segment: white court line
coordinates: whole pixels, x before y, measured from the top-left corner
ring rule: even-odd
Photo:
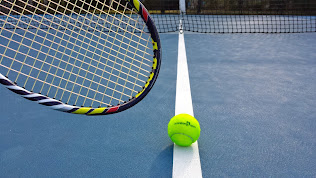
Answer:
[[[189,75],[185,47],[184,36],[182,31],[180,27],[178,47],[178,56],[177,77],[176,92],[175,115],[177,115],[182,113],[186,113],[194,116],[192,104],[191,92],[190,88]],[[198,145],[197,141],[189,147],[181,147],[174,144],[173,163],[173,178],[180,178],[187,177],[202,178],[202,173]],[[181,21],[180,24],[181,27]]]

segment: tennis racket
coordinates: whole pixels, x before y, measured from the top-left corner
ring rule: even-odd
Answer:
[[[0,83],[13,92],[27,99],[60,111],[77,114],[96,115],[103,115],[115,113],[131,108],[145,97],[154,85],[159,72],[161,61],[161,46],[157,30],[151,17],[139,0],[4,0],[0,0]]]

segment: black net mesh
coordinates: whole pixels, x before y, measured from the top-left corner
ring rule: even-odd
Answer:
[[[203,33],[293,33],[316,32],[316,0],[141,0],[152,16],[160,33],[170,32],[174,32],[178,31],[180,18],[182,21],[184,31],[198,32]],[[21,1],[27,1],[25,0],[8,0],[0,2],[0,9],[1,13],[0,18],[0,26],[2,26],[3,20],[13,4],[17,4]],[[104,3],[111,4],[111,0],[84,0],[90,4],[95,4]],[[71,13],[64,10],[63,4],[57,5],[55,3],[55,8],[64,13],[54,15],[62,15],[66,13],[71,16]],[[30,4],[29,9],[37,5],[37,0],[27,0]],[[82,3],[82,0],[69,0],[75,4]],[[54,0],[40,0],[47,3]],[[3,27],[10,28],[10,24]],[[101,14],[106,12],[97,12]],[[14,9],[18,11],[20,9]],[[10,1],[13,3],[8,3]]]
[[[316,0],[187,0],[184,2],[176,0],[144,0],[144,4],[153,15],[160,32],[172,32],[178,30],[179,19],[183,19],[183,27],[184,31],[188,31],[206,33],[291,33],[316,32]],[[179,8],[181,3],[185,3],[185,10]]]

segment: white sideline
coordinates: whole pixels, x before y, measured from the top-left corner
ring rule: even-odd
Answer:
[[[189,75],[185,48],[184,37],[181,29],[179,34],[178,51],[178,58],[177,73],[176,96],[175,111],[175,115],[183,113],[186,113],[194,116],[192,104],[191,92],[190,88]],[[174,144],[173,161],[173,178],[179,178],[188,177],[201,178],[202,175],[198,145],[197,141],[189,147],[181,147]]]

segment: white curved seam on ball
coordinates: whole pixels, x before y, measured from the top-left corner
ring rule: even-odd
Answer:
[[[193,144],[194,140],[191,136],[181,133],[176,133],[171,136],[171,137],[175,135],[175,134],[179,134],[189,137],[192,141]]]

